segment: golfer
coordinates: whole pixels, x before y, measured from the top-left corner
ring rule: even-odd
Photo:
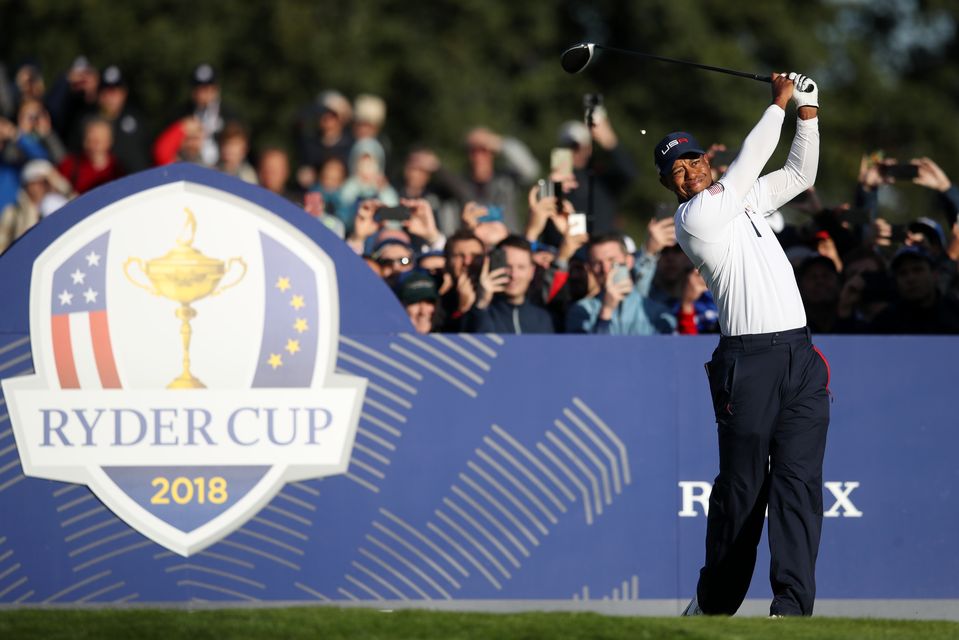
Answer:
[[[680,203],[675,216],[677,241],[702,274],[717,303],[722,336],[706,369],[718,427],[719,469],[709,502],[705,565],[701,570],[696,593],[683,615],[734,614],[742,604],[750,583],[767,508],[771,556],[772,616],[812,615],[815,595],[815,568],[823,517],[822,468],[829,417],[829,365],[813,345],[794,272],[765,217],[815,183],[818,160],[818,88],[808,77],[794,73],[772,75],[772,103],[743,142],[741,150],[721,180],[714,182],[708,157],[692,135],[681,131],[667,135],[653,151],[662,184],[676,194]],[[760,173],[776,148],[789,98],[795,99],[799,111],[795,134],[785,167],[760,177]]]

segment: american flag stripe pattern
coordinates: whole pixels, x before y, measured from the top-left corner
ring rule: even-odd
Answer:
[[[52,341],[57,374],[62,389],[90,388],[122,388],[111,344],[106,298],[106,278],[105,271],[110,232],[106,232],[85,245],[66,259],[54,272],[51,305]]]

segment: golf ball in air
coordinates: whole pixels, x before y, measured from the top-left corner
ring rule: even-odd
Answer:
[[[645,135],[646,134],[646,130],[644,129],[642,129],[641,132],[642,135]]]

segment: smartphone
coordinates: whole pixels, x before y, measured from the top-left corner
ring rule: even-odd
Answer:
[[[619,264],[614,267],[613,272],[613,283],[617,284],[631,279],[630,269],[624,264]]]
[[[486,204],[487,213],[477,219],[477,223],[503,221],[503,207],[498,205]]]
[[[507,265],[505,251],[502,249],[495,249],[490,253],[489,262],[489,271],[492,272],[497,269],[505,268]]]
[[[568,215],[569,233],[570,236],[581,235],[587,233],[587,219],[586,214],[577,212]]]
[[[389,207],[381,207],[374,213],[374,218],[377,222],[402,221],[408,220],[410,216],[410,211],[408,207],[401,205]]]
[[[661,220],[674,217],[676,212],[676,206],[660,202],[655,207],[655,220]]]
[[[879,165],[879,170],[882,175],[899,179],[912,179],[918,177],[918,165],[908,164],[896,164],[894,165]]]
[[[538,191],[537,199],[542,200],[543,198],[552,197],[555,195],[554,188],[555,183],[543,179],[537,181]]]
[[[561,177],[567,177],[573,175],[573,154],[571,149],[567,148],[555,148],[551,150],[550,161],[550,167],[551,175]]]

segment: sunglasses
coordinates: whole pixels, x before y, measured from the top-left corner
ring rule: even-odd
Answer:
[[[384,258],[386,257],[377,258],[376,261],[380,266],[407,266],[413,263],[410,257],[405,256],[400,258]]]

